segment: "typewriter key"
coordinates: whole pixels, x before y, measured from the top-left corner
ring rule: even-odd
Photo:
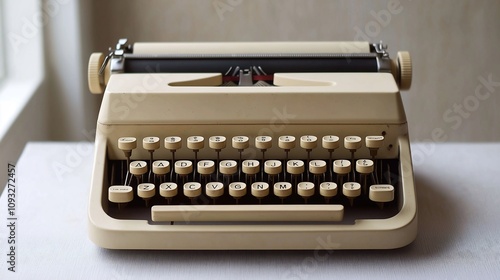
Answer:
[[[294,136],[287,135],[285,136],[280,136],[278,139],[278,146],[285,151],[285,160],[283,161],[283,165],[287,165],[286,164],[288,161],[288,157],[289,151],[295,147],[295,142],[296,140]],[[287,170],[283,169],[283,180],[286,180],[286,171]]]
[[[337,184],[341,185],[343,184],[343,180],[346,175],[350,173],[351,169],[351,162],[347,160],[343,159],[339,159],[341,160],[335,160],[333,164],[333,170],[337,175]]]
[[[207,196],[213,199],[213,204],[215,204],[215,201],[216,199],[224,194],[224,185],[220,182],[210,182],[206,184],[205,188],[205,192]]]
[[[330,199],[335,196],[336,196],[337,192],[337,184],[333,182],[322,182],[320,185],[320,195],[324,197],[325,199],[325,203],[329,203]]]
[[[137,141],[135,137],[122,137],[118,139],[118,148],[123,151],[126,158],[127,173],[125,177],[124,184],[127,184],[129,172],[130,172],[129,165],[130,167],[130,159],[132,152],[137,146]],[[121,178],[124,178],[124,174],[122,173]],[[123,165],[122,167],[122,172],[123,172]]]
[[[313,149],[317,147],[317,137],[312,135],[305,135],[300,138],[300,146],[307,151],[307,159],[306,164],[309,165],[310,158],[310,154]],[[307,174],[308,180],[310,180],[309,177],[310,172],[307,169]]]
[[[164,139],[164,147],[171,152],[172,156],[172,164],[176,163],[175,158],[175,152],[180,149],[181,149],[182,145],[182,141],[181,137],[177,136],[169,136]],[[173,181],[174,179],[174,169],[172,169],[171,172],[171,176],[170,180]]]
[[[129,166],[131,175],[132,174],[135,175],[135,176],[139,185],[142,181],[142,175],[146,174],[148,169],[147,167],[147,163],[144,161],[132,161]]]
[[[238,203],[240,198],[246,195],[247,191],[246,186],[246,184],[242,182],[234,182],[229,185],[229,195],[235,199],[236,203],[237,205]]]
[[[170,182],[166,182],[161,184],[160,183],[159,190],[160,196],[161,196],[167,199],[167,202],[170,204],[172,202],[172,198],[176,196],[178,192],[178,187],[176,183]]]
[[[256,182],[251,185],[251,194],[258,199],[259,203],[260,204],[263,198],[265,198],[269,193],[269,184],[265,182]]]
[[[157,177],[159,182],[160,180],[160,183],[165,180],[165,175],[169,173],[170,171],[170,164],[168,161],[164,160],[156,160],[158,161],[154,161],[152,165],[152,171],[155,175],[155,180]]]
[[[129,186],[112,186],[108,188],[108,198],[110,202],[117,203],[120,210],[124,205],[125,205],[133,200],[133,188]]]
[[[321,160],[313,160],[309,162],[309,172],[314,175],[313,179],[313,183],[319,185],[320,181],[324,181],[324,176],[327,170],[327,166],[325,161]]]
[[[283,203],[285,198],[290,196],[292,193],[292,184],[288,182],[277,182],[276,184],[275,182],[273,189],[274,195],[280,198],[282,203]]]
[[[186,197],[190,198],[192,204],[195,204],[195,199],[200,196],[202,192],[201,185],[200,183],[196,182],[188,182],[183,185],[183,192]]]
[[[366,159],[360,159],[356,161],[356,170],[360,175],[360,182],[362,183],[362,187],[363,193],[365,196],[367,192],[366,187],[367,189],[366,183],[367,185],[367,176],[370,174],[374,175],[373,174],[374,168],[374,164],[372,160]]]
[[[327,135],[322,137],[322,147],[328,151],[329,153],[329,162],[328,167],[329,165],[329,171],[330,179],[334,180],[333,179],[333,176],[332,155],[335,149],[339,148],[340,144],[339,141],[339,137],[334,135]]]
[[[256,175],[260,170],[260,162],[256,160],[244,160],[242,163],[242,169],[241,167],[242,172],[246,174],[246,182],[250,184],[252,184],[255,180],[256,182]]]
[[[249,147],[249,137],[245,136],[234,136],[232,139],[232,147],[238,150],[239,154],[239,163],[241,166],[242,162],[242,152]],[[239,175],[239,179],[241,182],[241,171],[240,169]]]
[[[187,138],[187,145],[188,149],[191,149],[194,153],[194,164],[196,167],[198,159],[198,154],[199,150],[204,148],[204,137],[200,136],[191,136]],[[196,169],[194,169],[193,174],[193,180],[196,180]]]
[[[137,186],[137,195],[145,201],[146,208],[147,207],[148,207],[150,199],[154,196],[156,192],[155,185],[151,183],[142,183]]]
[[[389,202],[394,200],[394,188],[392,185],[386,184],[380,184],[378,185],[371,185],[369,189],[369,199],[372,201],[376,202],[381,209],[383,209],[384,205],[384,203]]]
[[[297,186],[297,194],[304,198],[304,202],[307,203],[309,197],[313,196],[315,192],[315,184],[310,182],[300,182]]]
[[[359,196],[360,196],[361,192],[361,186],[359,183],[355,182],[347,182],[343,184],[343,193],[348,199],[351,206],[353,206],[354,199]]]

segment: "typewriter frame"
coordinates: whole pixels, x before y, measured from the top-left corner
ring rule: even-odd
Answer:
[[[259,88],[261,96],[274,92],[274,98],[281,92],[295,93],[306,92],[319,98],[325,95],[337,95],[340,101],[343,97],[348,101],[356,98],[365,100],[364,105],[358,105],[358,111],[364,112],[362,117],[347,113],[337,118],[315,115],[316,123],[344,127],[357,125],[369,130],[362,135],[370,135],[370,130],[380,131],[380,127],[385,127],[391,140],[397,148],[384,157],[392,157],[395,153],[400,160],[399,173],[401,178],[399,195],[400,213],[388,219],[361,219],[352,224],[266,224],[261,226],[240,224],[186,224],[182,225],[158,224],[151,224],[146,220],[123,220],[110,217],[106,212],[108,205],[106,193],[103,189],[106,185],[107,161],[109,157],[120,157],[120,153],[109,149],[117,137],[125,135],[142,135],[140,131],[155,127],[157,132],[160,127],[164,129],[175,124],[181,127],[192,122],[186,115],[176,118],[171,115],[143,114],[144,110],[161,112],[157,101],[166,93],[178,97],[175,107],[182,107],[182,102],[190,102],[189,93],[207,98],[215,92],[221,92],[220,88],[208,86],[171,86],[175,82],[180,83],[194,80],[215,81],[220,74],[128,74],[112,75],[105,93],[98,121],[95,150],[95,160],[89,206],[89,232],[91,240],[101,247],[113,249],[239,250],[366,249],[388,249],[401,247],[410,243],[415,239],[417,231],[417,208],[406,120],[398,88],[392,75],[387,73],[331,73],[319,80],[329,79],[335,82],[335,86],[300,86]],[[112,108],[113,101],[134,93],[134,86],[147,75],[161,79],[170,81],[148,92],[148,96],[127,114],[126,118],[120,118]],[[197,123],[200,127],[212,121],[222,125],[227,116],[221,115],[213,116]],[[222,89],[222,93],[241,92],[248,94],[255,94],[255,88],[241,88]],[[239,126],[254,121],[241,117],[233,119],[232,123]],[[146,158],[145,151],[139,151],[131,157]],[[374,98],[387,100],[381,108]],[[260,121],[269,119],[273,115],[263,114]],[[311,120],[303,120],[302,126],[310,124]],[[205,89],[205,95],[193,92]],[[351,86],[354,80],[358,81],[357,86]],[[383,107],[384,113],[376,114]],[[283,73],[283,77],[295,77]],[[337,110],[342,111],[340,103]],[[134,126],[143,123],[139,128]]]

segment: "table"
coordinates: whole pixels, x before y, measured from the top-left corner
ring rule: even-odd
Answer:
[[[418,143],[412,145],[414,160],[415,179],[418,192],[419,222],[419,234],[415,242],[405,248],[383,251],[334,251],[330,252],[292,251],[114,251],[98,248],[87,237],[87,204],[93,158],[93,144],[84,142],[76,143],[46,143],[28,143],[16,167],[17,178],[16,195],[16,273],[8,271],[9,238],[7,190],[3,191],[0,202],[0,279],[112,279],[165,278],[179,279],[208,278],[254,279],[263,278],[286,279],[349,278],[463,278],[494,279],[500,276],[500,189],[499,180],[494,178],[500,173],[500,143],[455,144],[451,143]],[[4,163],[1,172],[7,172]]]

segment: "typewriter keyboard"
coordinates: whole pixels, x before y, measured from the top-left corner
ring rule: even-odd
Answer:
[[[190,136],[184,139],[177,136],[168,136],[163,139],[153,136],[140,139],[133,137],[120,137],[117,146],[123,153],[126,160],[108,159],[108,187],[105,194],[108,214],[117,219],[132,219],[143,217],[151,223],[218,222],[321,222],[351,223],[358,218],[389,218],[398,212],[399,159],[381,159],[376,156],[384,140],[384,136],[348,136],[342,139],[333,135],[322,136],[306,135],[298,137],[283,134],[275,139],[269,136],[258,136],[253,139],[246,136],[212,136],[207,139],[202,136]],[[276,144],[282,151],[282,158],[268,158],[265,152]],[[258,158],[245,158],[244,153],[251,145],[260,151]],[[221,157],[225,148],[238,150],[239,157],[231,159]],[[149,158],[132,159],[135,149],[143,149],[149,152]],[[187,148],[193,153],[191,158],[176,158],[176,151]],[[213,158],[198,158],[201,149],[213,149]],[[303,158],[291,158],[288,153],[293,149],[303,149]],[[311,158],[310,153],[316,149],[323,149],[325,157],[321,159]],[[336,149],[347,149],[351,156],[347,158],[336,158]],[[370,158],[358,158],[355,153],[360,149],[369,149]],[[166,158],[156,158],[155,151],[165,148],[170,156]]]

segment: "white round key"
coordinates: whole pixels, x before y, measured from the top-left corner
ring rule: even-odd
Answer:
[[[211,136],[209,139],[209,147],[212,149],[217,150],[221,150],[225,148],[226,146],[226,137],[222,136]]]
[[[347,173],[351,172],[351,163],[349,160],[345,160],[341,159],[342,160],[335,160],[333,165],[333,171],[337,174],[343,175],[344,174],[349,174]]]
[[[320,185],[320,195],[326,198],[330,198],[336,196],[337,192],[337,184],[333,182],[322,182]]]
[[[389,202],[394,200],[394,188],[392,185],[384,184],[380,184],[378,185],[371,185],[369,189],[369,198],[371,201],[378,202]]]
[[[300,144],[301,148],[309,150],[313,149],[317,147],[317,137],[312,135],[305,135],[300,137]]]
[[[339,137],[334,135],[327,135],[322,137],[322,146],[323,148],[328,150],[332,150],[336,149],[340,147]]]
[[[246,195],[247,191],[246,184],[242,182],[234,182],[229,184],[229,195],[234,198],[240,198]]]
[[[361,146],[361,137],[357,136],[346,136],[344,139],[344,147],[349,150],[356,150],[360,148]]]
[[[175,173],[182,175],[187,175],[193,172],[193,165],[191,161],[187,160],[178,160],[180,161],[176,161],[174,166],[175,170]]]
[[[282,172],[282,165],[281,161],[277,160],[266,160],[264,164],[264,172],[270,175],[274,175],[278,174]]]
[[[272,137],[268,136],[257,136],[255,139],[255,147],[258,149],[263,150],[270,149],[272,146]]]
[[[132,161],[130,164],[130,173],[137,176],[142,175],[146,173],[148,169],[147,168],[147,163],[144,161]]]
[[[127,203],[132,201],[133,199],[133,188],[130,186],[125,186],[115,185],[108,188],[108,198],[110,202],[117,203]]]
[[[290,160],[288,161],[287,162],[287,173],[297,175],[302,174],[304,171],[305,170],[304,163],[302,160]]]
[[[374,170],[374,163],[372,160],[366,159],[360,159],[356,161],[356,171],[363,174],[368,174],[373,172]]]
[[[327,165],[325,161],[321,160],[311,160],[309,163],[309,171],[313,174],[324,174],[327,170]]]
[[[219,163],[219,169],[220,173],[228,175],[231,175],[236,173],[238,169],[237,162],[233,160],[224,160]]]
[[[200,136],[191,136],[187,138],[187,145],[188,149],[195,150],[199,150],[204,148],[204,137]]]
[[[285,198],[291,195],[292,193],[292,187],[291,183],[287,182],[277,182],[276,184],[275,182],[273,189],[274,195],[281,198]]]
[[[202,160],[197,163],[197,170],[199,174],[207,175],[211,174],[215,172],[215,162],[211,160]]]
[[[188,182],[183,185],[183,192],[185,196],[191,198],[195,198],[201,195],[202,191],[201,184],[197,182]]]
[[[260,162],[256,160],[244,160],[242,163],[242,169],[243,173],[251,175],[257,174],[260,170]]]
[[[377,149],[381,147],[382,145],[384,140],[384,136],[366,136],[365,140],[365,144],[367,148],[373,149]]]
[[[269,193],[269,184],[265,182],[256,182],[251,185],[251,195],[257,198],[261,198],[266,197]]]
[[[297,186],[297,192],[300,196],[305,197],[309,197],[313,195],[314,195],[314,184],[310,182],[299,182]]]
[[[168,182],[160,184],[159,188],[159,192],[161,196],[167,198],[171,198],[176,196],[178,192],[178,187],[176,183],[171,182]]]
[[[143,138],[143,147],[145,150],[152,151],[156,150],[160,148],[160,139],[159,137],[149,136],[151,137],[147,137]]]
[[[249,137],[245,136],[234,136],[232,139],[232,147],[239,150],[243,150],[248,148],[249,146]]]
[[[135,149],[137,146],[137,139],[134,137],[122,137],[118,139],[118,148],[121,150],[125,151],[129,151]]]
[[[346,197],[350,198],[354,198],[360,196],[361,192],[361,186],[359,183],[355,182],[347,182],[343,184],[343,193]]]
[[[208,182],[205,187],[206,195],[212,198],[216,198],[222,196],[224,192],[224,186],[222,183],[218,182]]]
[[[162,160],[158,160],[153,162],[152,169],[153,173],[157,175],[163,175],[168,173],[169,171],[170,173],[170,164],[168,161]]]
[[[279,148],[289,150],[294,148],[296,140],[294,136],[284,135],[286,136],[280,136],[278,139],[278,144]]]
[[[164,146],[167,150],[174,151],[182,148],[182,141],[181,137],[177,136],[169,136],[164,139]]]
[[[137,186],[137,195],[142,198],[144,199],[148,199],[153,197],[155,195],[156,191],[155,185],[150,183],[142,183]]]

